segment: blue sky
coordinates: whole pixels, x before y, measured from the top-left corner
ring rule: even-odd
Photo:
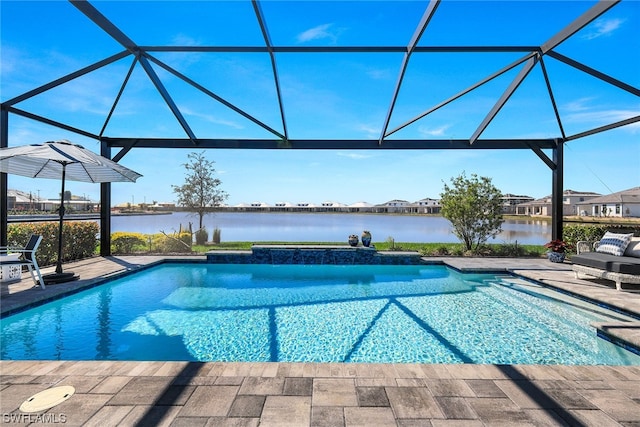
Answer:
[[[325,201],[381,203],[395,198],[413,201],[426,197],[438,198],[445,182],[462,173],[489,176],[502,192],[541,197],[551,193],[551,171],[531,150],[309,150],[206,150],[206,158],[213,160],[230,204],[282,201],[320,203]],[[403,54],[281,54],[276,55],[289,134],[292,139],[378,139],[399,73]],[[67,1],[1,1],[0,5],[1,41],[0,98],[4,101],[121,51],[121,47]],[[261,5],[274,46],[407,46],[428,3],[422,1],[364,2],[263,1]],[[229,46],[264,46],[263,40],[250,2],[99,1],[92,4],[138,45]],[[477,45],[541,45],[593,5],[593,1],[470,1],[443,1],[420,41],[419,46]],[[153,53],[155,57],[272,127],[283,132],[268,54],[211,53]],[[388,128],[393,129],[523,56],[519,53],[464,54],[413,54]],[[640,127],[637,123],[567,143],[565,150],[565,189],[606,194],[640,185]],[[556,51],[635,87],[640,88],[640,1],[625,0],[559,46]],[[640,114],[640,98],[546,56],[545,63],[566,133],[571,135]],[[99,134],[132,60],[127,58],[14,106]],[[391,138],[463,139],[471,136],[495,102],[519,71],[519,66],[460,99],[395,133]],[[138,64],[105,131],[106,136],[184,137],[184,133]],[[560,135],[539,63],[480,138],[545,138]],[[143,175],[135,184],[113,183],[112,203],[175,200],[171,184],[182,184],[188,153],[200,150],[133,149],[119,162]],[[199,138],[274,138],[270,133],[155,66],[156,71]],[[9,147],[65,138],[99,152],[97,141],[10,114]],[[9,176],[9,187],[56,198],[59,182]],[[99,185],[69,182],[66,188],[77,194],[99,199]]]

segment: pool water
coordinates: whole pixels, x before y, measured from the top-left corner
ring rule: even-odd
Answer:
[[[288,361],[307,362],[391,362],[505,364],[570,364],[640,365],[640,357],[597,336],[591,322],[633,320],[627,317],[550,290],[532,282],[510,276],[486,274],[463,274],[441,266],[237,265],[167,263],[112,281],[91,289],[1,319],[1,358],[27,360]]]

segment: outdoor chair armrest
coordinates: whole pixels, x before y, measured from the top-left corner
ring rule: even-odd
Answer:
[[[578,241],[576,244],[576,253],[578,254],[595,251],[597,247],[599,242],[585,241]]]
[[[11,253],[18,253],[23,254],[28,253],[32,253],[35,251],[33,250],[29,250],[22,248],[19,247],[13,248],[14,247],[6,249],[0,248],[0,253],[4,254]]]

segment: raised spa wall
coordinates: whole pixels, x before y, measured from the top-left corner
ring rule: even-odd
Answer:
[[[278,245],[253,245],[251,251],[213,251],[207,252],[207,262],[222,264],[319,264],[342,265],[412,265],[424,263],[418,252],[379,252],[373,247],[327,246],[300,246]]]

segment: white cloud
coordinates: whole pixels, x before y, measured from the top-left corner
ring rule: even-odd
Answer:
[[[180,107],[180,111],[185,115],[200,118],[211,123],[218,124],[236,129],[243,129],[244,127],[236,122],[227,120],[221,119],[209,114],[203,114],[185,107]]]
[[[567,120],[579,123],[590,123],[595,127],[603,124],[616,122],[640,115],[640,111],[636,110],[625,110],[611,109],[613,110],[588,111],[570,114],[567,116]],[[633,134],[640,132],[640,121],[626,126],[622,129],[627,129]]]
[[[621,26],[624,20],[615,18],[613,19],[600,19],[594,22],[593,27],[582,38],[589,40],[597,38],[603,36],[608,36],[610,35]]]
[[[366,154],[351,152],[336,152],[337,155],[342,157],[346,157],[354,160],[358,160],[367,159],[372,157],[374,156]]]
[[[176,46],[199,46],[201,43],[197,40],[187,35],[179,33],[174,36],[170,44]]]
[[[437,137],[444,136],[446,135],[446,131],[452,126],[450,125],[443,125],[439,127],[432,129],[428,129],[423,127],[419,127],[418,130],[422,135],[433,137]]]
[[[564,109],[571,112],[577,112],[587,110],[592,107],[586,105],[594,99],[593,97],[583,97],[585,98],[580,98],[570,102],[564,105]]]
[[[325,24],[314,27],[299,34],[296,38],[299,43],[303,43],[308,42],[314,40],[329,39],[334,44],[337,40],[337,35],[328,30],[334,25],[330,23],[329,24]]]
[[[356,125],[356,130],[364,133],[370,138],[378,138],[380,135],[380,129],[376,127],[369,125],[365,124],[361,124],[357,126]]]
[[[390,71],[387,69],[371,69],[366,72],[366,73],[371,79],[378,80],[382,80],[387,79],[392,76],[391,75]]]

